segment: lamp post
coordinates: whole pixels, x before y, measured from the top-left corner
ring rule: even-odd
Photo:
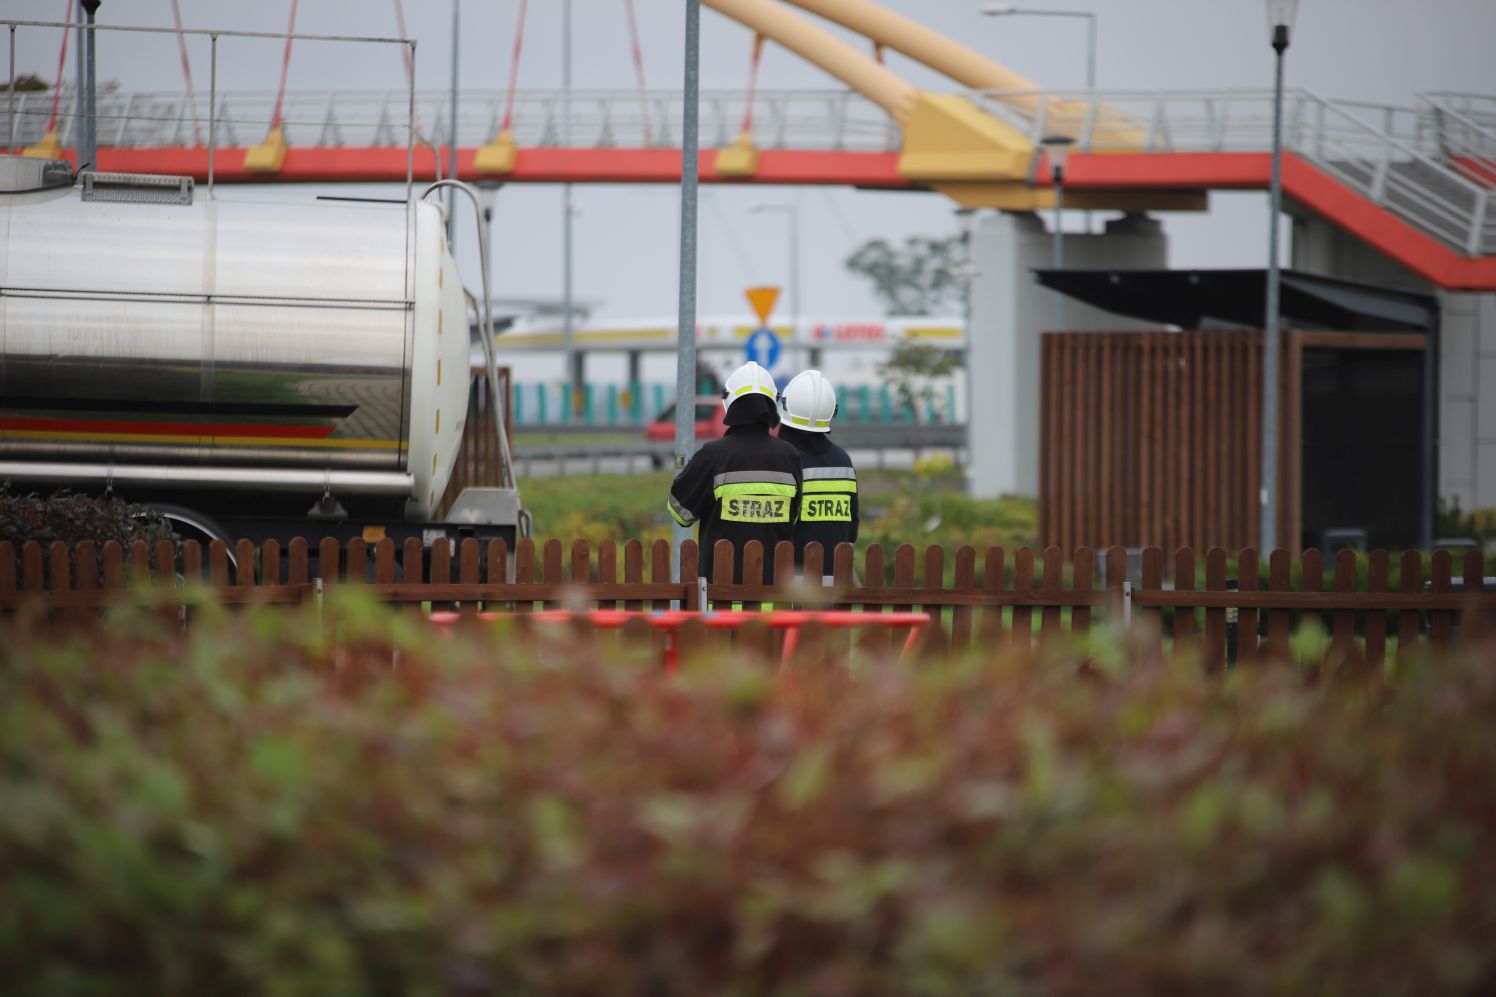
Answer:
[[[1098,17],[1094,12],[1071,10],[1056,10],[1020,8],[1010,4],[989,4],[982,9],[983,14],[989,16],[1043,16],[1077,18],[1087,18],[1088,38],[1088,53],[1086,87],[1088,91],[1094,91],[1096,86],[1097,35]]]
[[[81,0],[81,5],[85,13],[88,27],[84,34],[86,61],[85,90],[80,96],[83,111],[82,126],[82,141],[77,158],[80,170],[86,163],[91,170],[97,172],[96,158],[97,154],[96,106],[95,41],[96,33],[93,29],[97,10],[101,4],[101,0]]]
[[[798,210],[796,205],[777,203],[760,203],[752,206],[749,212],[755,214],[775,212],[785,214],[788,225],[788,255],[789,273],[788,277],[792,330],[792,337],[797,343],[801,317],[799,246],[800,239],[799,234]]]
[[[976,208],[962,207],[955,211],[960,232],[963,251],[961,262],[955,270],[962,285],[962,300],[965,335],[965,347],[962,359],[964,370],[964,420],[965,480],[970,493],[974,445],[974,434],[972,414],[972,397],[974,385],[972,357],[975,334],[972,324],[972,284],[977,274],[973,254],[973,238],[976,226]]]
[[[1273,137],[1271,162],[1268,267],[1266,289],[1263,365],[1263,395],[1260,509],[1260,548],[1264,555],[1275,547],[1276,520],[1279,348],[1280,323],[1279,316],[1280,281],[1278,240],[1281,194],[1283,57],[1288,45],[1298,0],[1267,0],[1267,12],[1276,64],[1275,73]]]
[[[1065,169],[1070,149],[1074,142],[1072,137],[1064,135],[1049,135],[1040,140],[1047,155],[1055,198],[1053,249],[1052,268],[1057,271],[1063,269],[1063,239],[1062,222]],[[1063,295],[1056,289],[1054,301],[1054,327],[1057,331],[1063,327]]]
[[[682,151],[682,173],[680,191],[680,230],[675,439],[673,469],[676,476],[681,473],[695,448],[696,343],[697,305],[696,297],[700,59],[700,0],[686,0],[685,21]],[[677,522],[672,527],[673,544],[672,579],[694,581],[679,578],[680,550],[691,531]]]

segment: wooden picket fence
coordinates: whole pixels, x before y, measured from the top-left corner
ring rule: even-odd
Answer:
[[[512,552],[503,541],[464,540],[454,552],[445,539],[433,544],[323,540],[315,547],[300,538],[283,547],[277,542],[200,545],[193,542],[51,544],[0,542],[0,616],[26,609],[75,620],[98,619],[98,609],[123,600],[167,605],[182,586],[208,586],[222,603],[297,604],[322,597],[330,585],[356,585],[390,604],[458,606],[465,615],[483,611],[529,613],[541,607],[742,611],[799,606],[863,611],[924,610],[935,620],[923,643],[928,654],[1084,633],[1103,617],[1138,631],[1138,640],[1194,642],[1209,669],[1266,650],[1286,656],[1290,635],[1300,618],[1317,615],[1326,622],[1331,649],[1379,665],[1393,636],[1400,655],[1425,644],[1442,648],[1484,626],[1484,616],[1496,610],[1496,594],[1483,591],[1483,562],[1478,551],[1464,554],[1459,592],[1451,553],[1403,552],[1397,591],[1389,587],[1391,560],[1384,550],[1368,555],[1364,588],[1353,552],[1341,550],[1330,563],[1315,549],[1297,558],[1301,582],[1293,587],[1294,559],[1284,550],[1273,550],[1264,573],[1255,550],[1197,552],[1181,547],[1170,560],[1157,546],[1144,549],[1136,581],[1128,578],[1126,551],[1118,546],[1099,553],[1079,547],[1067,558],[1059,548],[988,549],[898,546],[891,554],[878,544],[864,549],[859,567],[851,545],[839,545],[828,568],[818,545],[811,545],[799,580],[787,542],[772,550],[775,584],[765,584],[766,552],[756,541],[743,549],[741,580],[735,582],[736,552],[725,540],[717,546],[713,579],[697,581],[698,549],[693,541],[682,545],[678,581],[673,581],[669,542],[603,544],[520,541]]]

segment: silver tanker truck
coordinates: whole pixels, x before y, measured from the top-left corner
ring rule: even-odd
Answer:
[[[115,494],[163,508],[186,536],[230,538],[305,537],[515,537],[525,519],[509,467],[502,405],[488,404],[496,387],[490,338],[488,378],[471,373],[468,303],[437,207],[421,199],[383,203],[334,201],[236,202],[199,196],[190,179],[83,173],[75,182],[66,162],[0,156],[0,485],[43,492],[58,487]],[[471,456],[454,477],[460,454],[482,439],[485,466],[475,472]]]

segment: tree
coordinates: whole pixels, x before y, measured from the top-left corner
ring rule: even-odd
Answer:
[[[883,239],[873,239],[863,244],[844,262],[847,269],[871,281],[876,295],[883,304],[888,315],[927,315],[960,309],[963,287],[955,272],[964,259],[960,237],[935,238],[913,235],[905,239],[903,248],[896,248]]]
[[[930,412],[933,422],[949,422],[951,413],[947,412],[943,393],[937,393],[935,381],[950,376],[959,366],[956,354],[931,344],[906,339],[894,347],[887,360],[880,364],[877,370],[878,376],[893,387],[898,398],[900,411],[913,411],[915,423],[921,422],[921,413]]]

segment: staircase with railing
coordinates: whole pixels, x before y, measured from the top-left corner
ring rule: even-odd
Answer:
[[[1484,126],[1496,120],[1496,98],[1463,97],[1463,101],[1425,99],[1418,109],[1329,100],[1304,90],[1284,94],[1284,149],[1443,244],[1468,257],[1496,256],[1496,211],[1492,208],[1496,171],[1480,177],[1496,153],[1495,132]],[[976,95],[986,110],[1029,135],[1036,145],[1044,135],[1059,133],[1076,138],[1075,152],[1140,150],[1147,152],[1260,152],[1270,150],[1274,95],[1268,90],[1182,92],[1117,91],[1077,93],[986,91]]]

